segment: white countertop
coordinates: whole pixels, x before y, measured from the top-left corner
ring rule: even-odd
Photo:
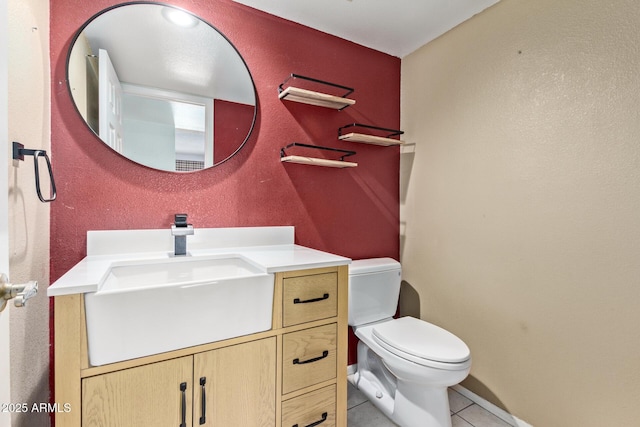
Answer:
[[[234,242],[226,240],[222,247],[204,248],[205,244],[194,245],[193,249],[187,246],[189,256],[234,255],[243,257],[268,273],[345,265],[350,263],[352,259],[293,244],[293,227],[256,227],[243,229],[242,232],[249,233],[253,228],[264,233],[265,230],[279,234],[279,238],[270,240],[278,244],[268,245],[261,244],[253,245],[246,239],[236,242],[246,244],[242,246],[231,246]],[[88,236],[88,255],[50,286],[47,290],[47,296],[55,296],[93,292],[97,292],[99,283],[113,263],[127,261],[169,259],[171,250],[155,245],[155,251],[143,250],[131,253],[120,253],[116,250],[105,249],[105,243],[97,240],[108,237],[111,245],[114,236],[108,232],[99,232],[99,239],[95,234]],[[143,234],[150,234],[150,230],[134,231],[117,231],[118,240],[124,236],[124,246],[133,239],[137,240]],[[228,234],[230,229],[203,229],[195,232],[202,234],[214,236],[221,230]],[[154,236],[159,234],[164,237],[168,230],[152,230]],[[253,242],[264,243],[270,241],[262,238]],[[211,242],[221,241],[212,237]],[[169,244],[172,238],[169,233]],[[115,249],[119,245],[112,245]]]

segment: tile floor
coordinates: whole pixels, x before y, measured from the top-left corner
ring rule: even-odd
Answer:
[[[476,404],[456,391],[449,389],[449,395],[450,407],[452,414],[452,427],[510,427],[511,425]],[[348,384],[348,427],[392,427],[396,425],[387,418],[358,390],[353,385]]]

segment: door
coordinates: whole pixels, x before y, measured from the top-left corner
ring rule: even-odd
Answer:
[[[6,0],[0,0],[0,164],[7,167],[0,167],[0,272],[9,275],[8,246],[8,168],[9,163],[8,152],[8,68],[8,6]],[[0,313],[0,403],[10,403],[9,356],[9,308]],[[10,426],[10,413],[0,411],[0,427]]]
[[[191,402],[193,389],[192,378],[193,359],[191,355],[185,357],[159,362],[87,378],[82,381],[82,427],[110,426],[129,427],[140,427],[145,426],[164,427],[191,426]]]
[[[107,51],[99,48],[99,135],[101,139],[117,152],[121,153],[123,149],[122,110],[122,96],[123,92],[122,87]]]
[[[193,414],[194,426],[217,427],[246,426],[257,427],[271,427],[275,426],[276,358],[276,338],[272,337],[194,355],[194,410]]]

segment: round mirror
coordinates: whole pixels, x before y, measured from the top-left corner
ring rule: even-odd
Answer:
[[[212,26],[189,12],[167,5],[140,2],[123,4],[104,10],[90,19],[78,32],[71,46],[67,63],[67,75],[69,88],[78,111],[86,123],[103,142],[122,155],[142,165],[165,171],[195,171],[220,164],[238,152],[250,135],[256,118],[256,93],[252,77],[242,57],[228,39]]]

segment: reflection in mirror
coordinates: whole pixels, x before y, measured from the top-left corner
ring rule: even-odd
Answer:
[[[129,3],[108,9],[91,18],[78,33],[70,49],[67,66],[69,87],[78,111],[87,124],[102,141],[124,156],[142,165],[166,171],[193,171],[217,165],[231,157],[244,145],[252,130],[256,115],[256,98],[254,84],[245,62],[231,43],[213,27],[188,12],[166,5],[146,3]]]

